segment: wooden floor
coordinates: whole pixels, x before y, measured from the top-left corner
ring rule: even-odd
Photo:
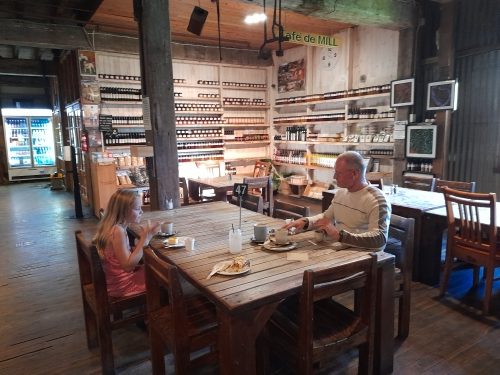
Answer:
[[[0,235],[2,239],[0,254],[0,374],[100,374],[99,352],[89,352],[86,347],[73,232],[80,228],[92,233],[97,221],[88,214],[86,219],[74,219],[73,195],[62,191],[51,191],[45,182],[0,186]],[[471,270],[463,269],[453,275],[450,291],[453,296],[439,301],[436,289],[417,283],[413,285],[412,315],[410,336],[402,345],[398,345],[395,355],[395,374],[500,374],[500,297],[496,295],[493,302],[494,314],[483,320],[475,307],[480,308],[480,290],[469,291]],[[150,369],[147,335],[135,327],[114,332],[115,360],[120,374],[150,374]],[[338,374],[355,374],[356,360],[351,360]]]

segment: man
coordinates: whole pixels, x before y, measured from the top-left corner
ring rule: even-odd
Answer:
[[[286,225],[285,228],[308,229],[315,229],[324,231],[333,241],[339,242],[346,247],[357,247],[376,251],[383,250],[387,241],[391,210],[390,206],[381,190],[369,184],[366,179],[366,166],[361,155],[353,151],[349,151],[340,155],[336,160],[334,177],[339,188],[329,208],[321,214],[310,217],[300,218]]]

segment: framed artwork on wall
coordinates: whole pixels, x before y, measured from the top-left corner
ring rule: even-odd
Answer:
[[[396,80],[391,82],[391,107],[409,106],[414,104],[414,78],[408,78],[410,79]]]
[[[437,125],[433,124],[416,124],[407,126],[406,143],[406,157],[425,158],[436,158],[436,152],[437,130]]]
[[[448,80],[446,81],[432,82],[428,84],[427,97],[427,110],[438,110],[455,109],[457,92],[457,84],[455,80]]]

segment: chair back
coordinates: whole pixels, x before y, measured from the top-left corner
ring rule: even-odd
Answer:
[[[247,194],[247,195],[241,198],[241,205],[242,207],[247,209],[258,213],[263,214],[263,206],[264,208],[263,198],[261,195],[257,195]],[[232,196],[229,202],[235,205],[239,206],[239,198]]]
[[[263,199],[263,203],[264,211],[268,216],[272,216],[273,209],[274,203],[273,195],[272,180],[270,176],[264,177],[244,177],[243,183],[248,184],[248,190],[249,194],[256,192],[261,195]]]
[[[447,180],[437,179],[436,182],[435,191],[438,192],[443,192],[443,187],[446,186],[450,188],[455,190],[459,190],[467,192],[475,192],[476,184],[476,182],[453,181]]]
[[[256,161],[254,166],[253,177],[262,177],[269,176],[270,174],[271,168],[271,164],[270,162]]]
[[[310,208],[307,206],[303,206],[288,202],[282,201],[283,200],[274,199],[273,216],[274,218],[287,219],[298,219],[304,217],[310,216]]]
[[[491,259],[495,258],[497,236],[496,215],[495,209],[496,203],[496,193],[470,193],[443,187],[447,214],[448,232],[448,244],[453,247],[455,256],[466,256],[466,258],[472,259],[470,253],[482,254]],[[489,224],[487,232],[485,234],[484,223],[487,218]]]
[[[178,271],[176,267],[162,260],[156,255],[152,249],[148,248],[143,250],[146,268],[146,287],[147,309],[149,315],[166,308],[172,316],[172,321],[175,322],[170,328],[174,333],[175,340],[179,343],[183,342],[186,336],[183,331],[183,327],[187,327],[186,313],[184,305],[183,292],[179,277]]]
[[[380,189],[381,190],[383,190],[383,186],[384,186],[383,182],[383,178],[372,178],[374,179],[369,179],[367,180],[371,183],[370,184]]]
[[[420,177],[414,176],[410,176],[404,175],[403,178],[403,187],[408,188],[426,191],[431,191],[432,193],[435,189],[436,178],[431,177],[431,178]]]
[[[305,270],[303,277],[303,282],[299,302],[299,333],[298,337],[299,349],[299,368],[304,369],[313,363],[314,349],[325,352],[331,351],[335,353],[342,351],[346,348],[359,346],[362,342],[367,343],[369,355],[365,358],[360,360],[360,368],[364,368],[370,374],[373,367],[373,360],[374,320],[376,289],[376,256],[371,254],[370,258],[352,263],[319,270]],[[316,309],[322,309],[318,303],[323,303],[323,308],[334,307],[336,311],[330,311],[331,319],[338,319],[337,324],[343,320],[344,311],[356,318],[349,321],[345,319],[346,324],[341,330],[330,336],[324,333],[329,331],[329,326],[332,322],[328,320],[315,319]],[[354,291],[355,298],[353,310],[337,303],[331,303],[333,297],[349,291]],[[336,343],[340,348],[335,350]],[[303,360],[304,364],[300,365]]]
[[[389,229],[389,237],[385,248],[385,252],[395,255],[396,272],[395,273],[395,298],[399,299],[398,308],[399,312],[398,319],[398,331],[397,338],[402,339],[407,338],[409,334],[410,322],[411,298],[411,287],[414,253],[414,230],[415,220],[412,218],[407,218],[392,214]]]
[[[188,205],[189,203],[189,195],[187,181],[185,177],[179,177],[179,186],[180,192],[183,194],[180,194],[182,199],[182,205]]]

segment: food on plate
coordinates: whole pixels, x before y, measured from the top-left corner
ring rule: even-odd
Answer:
[[[250,266],[250,261],[248,260],[243,256],[239,256],[234,258],[227,268],[224,269],[225,272],[235,273],[243,271],[245,268]]]
[[[178,238],[173,236],[171,238],[170,236],[167,240],[168,245],[177,245],[178,243]]]

